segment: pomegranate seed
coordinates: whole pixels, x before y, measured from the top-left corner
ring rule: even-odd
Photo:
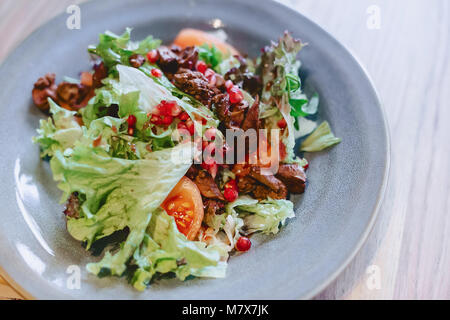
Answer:
[[[161,70],[157,69],[153,69],[152,68],[151,73],[154,77],[158,77],[158,78],[162,76],[162,74]]]
[[[135,116],[133,115],[129,115],[127,119],[128,127],[132,128],[133,127],[135,126],[137,120]]]
[[[208,68],[205,62],[200,60],[199,60],[196,65],[196,67],[197,71],[198,71],[204,74],[205,72]]]
[[[229,180],[225,185],[224,188],[227,189],[233,189],[237,191],[238,187],[237,189],[237,184],[235,179],[233,179]]]
[[[232,202],[236,200],[238,196],[238,191],[232,188],[228,188],[224,190],[224,197],[228,202]]]
[[[151,63],[155,63],[157,62],[159,58],[159,54],[157,50],[154,49],[152,50],[147,53],[147,60]]]
[[[181,121],[185,121],[189,119],[190,119],[190,118],[187,112],[182,112],[179,116],[179,118]]]
[[[225,83],[225,85],[227,92],[234,86],[233,82],[231,80],[227,80]]]
[[[282,119],[281,119],[277,122],[277,126],[282,129],[286,128],[287,124],[286,120],[284,118]]]
[[[170,125],[173,121],[173,117],[169,115],[163,115],[161,119],[162,124],[165,125]]]
[[[306,171],[308,169],[309,165],[309,163],[306,163],[303,167],[304,170]]]
[[[173,117],[176,117],[181,114],[182,110],[177,104],[176,101],[167,101],[164,106],[164,110],[165,114],[169,115]]]
[[[203,150],[209,145],[208,141],[203,140],[202,143],[202,150]]]
[[[243,95],[241,91],[238,87],[234,85],[229,91],[229,99],[232,104],[236,104],[241,102],[243,99]]]
[[[243,252],[248,251],[251,247],[251,242],[249,238],[242,236],[237,241],[235,246],[236,248],[236,250]]]
[[[191,135],[194,135],[195,130],[195,126],[192,120],[190,119],[189,118],[186,122],[186,125],[188,130]]]
[[[209,141],[211,141],[215,140],[216,134],[216,129],[212,127],[208,129],[207,129],[204,134],[205,138]]]
[[[187,130],[187,127],[185,123],[181,122],[180,121],[177,125],[178,130],[179,129],[183,129]]]
[[[155,124],[159,125],[157,124],[161,124],[161,117],[158,115],[154,115],[156,114],[152,115],[151,119],[150,120],[151,123]]]

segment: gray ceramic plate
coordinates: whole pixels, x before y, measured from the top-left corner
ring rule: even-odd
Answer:
[[[319,27],[301,15],[277,3],[265,1],[180,1],[97,1],[81,6],[81,30],[67,30],[65,14],[57,17],[35,32],[7,59],[0,69],[0,146],[1,154],[0,265],[8,280],[27,296],[38,298],[186,299],[310,298],[335,278],[359,249],[373,224],[386,182],[389,153],[386,125],[377,95],[365,72],[346,49]],[[294,199],[297,216],[275,237],[258,238],[251,251],[231,259],[226,279],[196,279],[184,282],[169,280],[158,282],[142,293],[137,293],[122,278],[99,279],[84,272],[84,265],[92,259],[66,231],[59,198],[61,194],[54,183],[47,163],[40,160],[38,146],[32,144],[31,139],[42,115],[32,106],[31,91],[34,80],[48,72],[55,72],[60,78],[65,75],[76,77],[79,71],[89,68],[86,46],[97,41],[98,34],[108,29],[120,33],[128,26],[133,26],[136,40],[150,34],[168,41],[184,26],[212,30],[211,19],[221,19],[231,43],[251,56],[257,55],[261,47],[280,36],[286,28],[309,44],[299,55],[303,63],[302,72],[307,86],[315,87],[321,98],[321,117],[329,121],[336,135],[344,139],[341,144],[327,151],[307,156],[311,163],[308,173],[310,181],[308,190],[304,195]],[[81,266],[81,289],[67,289],[68,276],[66,272],[69,265]]]

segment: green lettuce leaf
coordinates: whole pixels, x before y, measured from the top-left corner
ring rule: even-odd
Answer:
[[[73,147],[75,141],[82,136],[82,129],[74,117],[77,113],[60,107],[51,99],[49,97],[50,112],[52,117],[45,120],[40,120],[40,128],[36,130],[39,136],[33,137],[33,142],[38,143],[41,148],[41,156],[44,157],[48,156],[52,157],[57,150],[63,152],[67,149]]]
[[[266,47],[264,52],[261,57],[261,70],[263,86],[263,90],[261,100],[261,112],[263,117],[266,118],[266,125],[267,129],[275,129],[279,127],[276,124],[279,119],[284,118],[287,124],[287,128],[281,137],[282,141],[286,147],[287,157],[284,162],[292,162],[295,158],[294,150],[295,144],[295,119],[299,111],[307,101],[306,97],[301,91],[301,83],[298,74],[300,63],[296,57],[303,45],[299,40],[296,40],[287,32],[280,38],[278,43],[273,43],[271,47]]]
[[[271,199],[260,201],[245,197],[243,197],[228,205],[234,211],[238,213],[243,220],[244,224],[241,233],[249,234],[257,232],[261,232],[267,234],[271,233],[275,234],[279,232],[279,227],[285,225],[287,219],[295,216],[292,202],[288,200],[273,200]]]
[[[181,280],[185,280],[188,276],[221,278],[225,277],[226,269],[226,262],[221,261],[221,248],[213,245],[207,246],[205,243],[197,241],[190,241],[182,234],[178,230],[174,219],[168,215],[164,210],[160,209],[154,212],[152,216],[143,241],[139,249],[134,252],[132,264],[139,266],[131,280],[131,282],[137,290],[144,290],[156,273],[174,273]]]
[[[223,61],[224,57],[221,51],[214,45],[203,44],[202,46],[198,47],[199,53],[199,59],[210,65],[214,69]]]
[[[320,151],[324,149],[339,143],[341,142],[341,139],[334,136],[329,125],[327,121],[324,121],[302,142],[300,150],[302,151],[311,152]]]
[[[127,28],[125,32],[121,35],[117,35],[109,31],[107,31],[99,36],[99,44],[89,46],[88,51],[89,52],[98,56],[102,59],[109,72],[114,72],[113,67],[118,64],[129,65],[129,59],[131,55],[136,54],[144,55],[149,51],[157,48],[161,45],[161,41],[157,39],[154,39],[150,36],[139,42],[134,42],[130,40],[131,30],[133,29]]]
[[[80,144],[75,147],[70,157],[65,157],[61,152],[57,151],[50,163],[54,175],[54,179],[59,182],[58,187],[64,192],[62,202],[73,192],[78,192],[85,199],[81,206],[80,219],[69,218],[67,222],[68,231],[75,239],[86,242],[89,249],[93,241],[100,239],[126,227],[131,230],[127,240],[119,253],[114,255],[106,254],[103,261],[96,265],[89,267],[91,271],[99,271],[104,267],[109,269],[112,274],[120,275],[125,269],[125,263],[143,239],[151,213],[160,205],[167,195],[189,168],[192,162],[191,146],[188,142],[170,149],[149,153],[145,160],[128,160],[112,157],[102,149]]]

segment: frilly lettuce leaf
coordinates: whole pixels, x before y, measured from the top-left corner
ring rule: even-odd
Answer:
[[[49,156],[52,157],[57,150],[63,151],[73,146],[76,140],[82,136],[82,129],[74,117],[77,113],[60,107],[51,99],[49,97],[50,112],[53,117],[46,120],[40,120],[40,128],[37,130],[38,136],[34,137],[33,141],[41,146],[41,157]]]
[[[139,249],[135,251],[132,263],[138,267],[134,273],[131,282],[137,290],[144,290],[152,278],[157,273],[174,273],[181,280],[185,280],[187,276],[208,277],[214,277],[218,278],[225,277],[226,269],[226,262],[221,261],[221,248],[210,244],[207,248],[205,243],[197,241],[188,241],[186,237],[178,231],[177,227],[173,218],[168,215],[164,210],[160,209],[153,213],[143,241]]]
[[[147,52],[160,46],[161,41],[150,36],[139,42],[134,42],[130,40],[131,28],[126,28],[126,31],[121,35],[117,35],[109,31],[107,31],[99,36],[99,44],[89,46],[88,51],[89,52],[98,56],[101,58],[110,72],[114,72],[113,67],[118,64],[129,65],[129,57],[134,54],[138,54],[145,55]]]
[[[271,233],[275,234],[279,232],[279,227],[284,225],[287,219],[295,216],[292,202],[288,200],[273,200],[271,199],[260,201],[245,197],[242,197],[234,202],[228,205],[234,212],[238,213],[239,217],[242,218],[244,223],[241,232],[247,234],[258,232],[261,232],[267,234]]]
[[[295,139],[294,127],[295,121],[294,115],[296,115],[297,106],[308,102],[306,96],[301,93],[301,84],[298,75],[300,64],[296,57],[298,53],[302,48],[302,44],[299,40],[295,40],[287,31],[280,39],[278,43],[272,43],[271,47],[266,47],[261,57],[263,89],[261,100],[261,113],[264,118],[272,118],[266,122],[267,129],[277,128],[276,122],[283,117],[286,121],[287,127],[281,138],[286,147],[287,157],[286,162],[292,162],[295,157],[294,153]]]
[[[126,269],[126,263],[143,240],[151,213],[156,210],[174,186],[190,167],[192,159],[189,155],[191,151],[191,145],[186,143],[170,149],[150,153],[146,159],[140,160],[128,160],[112,157],[101,148],[94,148],[80,144],[75,147],[70,157],[65,157],[60,151],[56,152],[50,163],[54,175],[54,179],[60,182],[58,187],[64,191],[63,200],[67,198],[72,192],[77,192],[85,199],[81,206],[80,219],[69,218],[67,222],[68,231],[75,239],[86,242],[88,249],[93,241],[109,235],[128,226],[130,232],[120,251],[113,255],[108,251],[99,263],[88,266],[88,270],[98,275],[102,269],[106,268],[110,274],[121,275]]]
[[[301,151],[311,152],[320,151],[328,147],[332,146],[341,142],[341,139],[334,136],[332,132],[328,122],[324,121],[302,142],[301,147]]]

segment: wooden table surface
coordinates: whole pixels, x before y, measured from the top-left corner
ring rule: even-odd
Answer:
[[[302,13],[323,27],[354,53],[370,74],[381,97],[390,127],[392,157],[389,182],[385,198],[376,224],[366,243],[352,262],[334,282],[315,298],[320,299],[450,299],[450,57],[450,1],[444,0],[425,1],[421,0],[290,0],[281,0],[287,5]],[[64,12],[68,5],[83,2],[79,0],[0,0],[0,62],[26,37],[35,29],[60,12]],[[3,282],[0,278],[0,297],[19,297]]]

